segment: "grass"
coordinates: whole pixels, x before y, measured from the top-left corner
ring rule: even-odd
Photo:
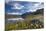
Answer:
[[[16,23],[5,24],[7,25],[5,26],[6,28],[4,29],[9,30],[18,30],[29,29],[36,29],[43,28],[43,24],[37,23],[39,24],[34,23],[33,25],[31,21],[33,19],[31,18],[36,18],[37,20],[37,15],[35,16],[28,16],[25,18],[29,20],[24,20],[23,22],[19,21]],[[41,15],[40,14],[40,16],[41,16]]]

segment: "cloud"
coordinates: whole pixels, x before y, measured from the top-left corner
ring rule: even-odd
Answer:
[[[20,1],[20,5],[17,1],[17,3],[15,2],[16,3],[11,3],[13,7],[12,6],[10,11],[11,13],[7,13],[10,15],[21,15],[26,12],[35,12],[36,10],[44,7],[44,3],[37,2],[39,3],[30,2],[26,4],[25,3],[21,2]],[[21,4],[23,3],[24,5]],[[11,12],[12,11],[13,9],[13,12]],[[15,9],[15,13],[14,11]],[[17,9],[19,10],[16,10]],[[16,11],[17,11],[17,12],[16,13]]]
[[[22,15],[22,13],[16,12],[11,12],[6,14],[10,15]]]
[[[8,21],[10,20],[11,21],[16,20],[14,21],[19,20],[25,20],[22,18],[9,18]]]
[[[12,9],[18,9],[19,10],[23,8],[24,6],[21,5],[17,3],[13,4],[11,5],[13,5]]]
[[[34,12],[38,9],[44,8],[44,3],[38,3],[36,4],[35,4],[31,7],[30,8],[27,12]]]
[[[6,3],[10,3],[8,2],[12,0],[5,0]]]
[[[11,1],[24,1],[35,2],[44,2],[44,0],[5,0],[6,2],[7,3]]]

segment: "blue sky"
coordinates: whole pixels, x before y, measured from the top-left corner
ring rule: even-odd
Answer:
[[[10,2],[5,4],[5,9],[8,14],[20,15],[18,14],[22,15],[23,13],[30,12],[35,12],[38,8],[42,8],[44,5],[42,3],[38,2],[30,2],[18,1],[10,1]]]

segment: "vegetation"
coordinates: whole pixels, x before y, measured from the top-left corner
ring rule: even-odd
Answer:
[[[39,14],[39,12],[37,12],[31,15],[30,12],[27,16],[27,14],[20,15],[22,16],[23,19],[24,17],[24,21],[18,21],[15,23],[9,23],[5,25],[6,28],[5,29],[6,31],[9,30],[18,30],[29,29],[39,29],[44,27],[43,19],[44,21],[43,16],[44,18],[43,14],[43,10],[41,13],[41,10]],[[38,13],[38,14],[37,15],[37,13]]]
[[[28,18],[25,18],[29,20],[25,20],[21,22],[21,21],[19,21],[15,23],[9,23],[9,24],[6,24],[6,30],[39,29],[39,28],[43,28],[44,25],[43,25],[43,22],[40,21],[39,19],[33,19],[32,17],[29,17],[27,16]],[[32,18],[32,19],[29,19],[29,18]],[[36,18],[36,16],[35,17]],[[32,19],[33,19],[33,20]]]

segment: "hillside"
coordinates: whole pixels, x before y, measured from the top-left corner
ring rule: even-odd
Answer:
[[[21,14],[22,18],[24,18],[29,15],[30,16],[31,14],[31,16],[40,14],[43,15],[44,13],[44,8],[40,9],[39,9],[35,12],[27,12],[22,15]]]

